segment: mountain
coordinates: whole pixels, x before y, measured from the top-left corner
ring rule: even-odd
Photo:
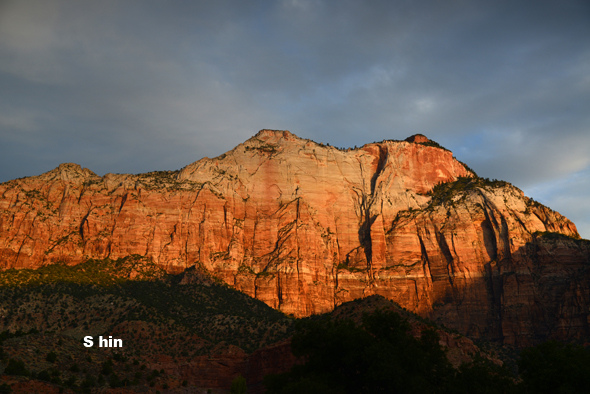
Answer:
[[[179,274],[168,274],[144,257],[130,256],[115,260],[92,260],[73,266],[56,264],[36,269],[7,270],[0,273],[0,392],[9,392],[7,385],[15,392],[154,392],[160,390],[179,393],[198,392],[229,392],[232,381],[242,375],[251,393],[265,392],[263,382],[265,375],[285,373],[304,360],[292,353],[290,344],[306,321],[293,319],[211,277],[194,266]],[[404,326],[402,342],[411,342],[425,337],[424,333],[434,333],[438,340],[429,352],[440,355],[450,377],[483,357],[495,366],[503,362],[476,346],[472,341],[409,312],[379,295],[343,304],[328,314],[314,315],[312,320],[362,322],[366,314],[393,312]],[[112,348],[98,347],[100,336],[104,338],[113,337],[122,340],[122,347]],[[82,346],[90,336],[94,346]],[[339,346],[352,346],[351,342],[343,341]]]
[[[484,339],[523,347],[547,338],[586,340],[590,333],[590,241],[580,239],[574,224],[562,215],[524,196],[521,190],[505,182],[480,178],[449,151],[419,134],[404,141],[384,141],[353,149],[340,149],[300,138],[287,131],[263,130],[250,139],[215,159],[204,158],[177,171],[162,171],[136,175],[96,174],[75,164],[64,164],[42,175],[10,181],[0,185],[0,267],[5,268],[36,268],[57,262],[75,265],[90,259],[118,259],[133,255],[144,256],[171,274],[196,265],[235,288],[283,312],[299,317],[331,311],[341,303],[376,294],[395,301],[405,308],[476,339]]]
[[[153,392],[171,389],[175,392],[205,392],[210,389],[227,393],[233,379],[241,374],[247,377],[251,393],[262,386],[264,374],[286,372],[295,360],[289,347],[293,320],[262,303],[217,281],[194,267],[176,275],[167,274],[148,259],[137,255],[115,260],[92,260],[73,266],[56,264],[36,269],[7,270],[0,273],[0,392],[30,393],[35,392]],[[123,346],[110,348],[100,346],[100,337],[121,339]],[[91,347],[84,346],[88,337],[92,340]]]

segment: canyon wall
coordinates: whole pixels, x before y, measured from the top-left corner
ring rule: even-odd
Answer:
[[[579,239],[574,223],[523,195],[522,191],[507,183],[480,179],[444,149],[420,135],[404,141],[386,141],[343,150],[302,139],[286,131],[265,130],[218,158],[204,158],[180,170],[133,175],[108,174],[102,177],[75,164],[64,164],[42,175],[11,181],[0,185],[0,268],[33,268],[60,261],[73,265],[89,258],[118,258],[133,254],[147,256],[172,273],[196,264],[234,287],[286,313],[302,316],[329,311],[343,302],[374,294],[382,295],[415,312],[434,319],[465,334],[523,346],[541,337],[575,337],[588,335],[590,242]]]

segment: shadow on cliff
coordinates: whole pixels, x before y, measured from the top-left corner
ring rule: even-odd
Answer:
[[[434,300],[435,309],[427,316],[435,321],[472,338],[487,340],[504,345],[513,345],[520,348],[537,344],[548,339],[586,343],[590,340],[590,241],[572,238],[558,233],[536,233],[532,240],[512,253],[498,252],[491,237],[486,244],[490,256],[502,257],[486,263],[483,277],[479,278],[448,280],[453,289],[452,294],[446,292]]]

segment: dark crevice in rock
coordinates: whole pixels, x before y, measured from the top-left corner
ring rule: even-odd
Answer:
[[[88,226],[88,218],[92,211],[92,209],[88,211],[88,212],[83,218],[79,227],[79,233],[82,240],[83,242],[84,240],[84,227],[85,225]]]
[[[493,340],[503,340],[503,335],[501,319],[502,287],[502,278],[498,275],[496,261],[492,261],[484,265],[485,278],[485,282],[487,290],[487,294],[489,310],[488,319],[488,329],[489,331],[486,336]]]
[[[483,234],[484,245],[489,256],[491,260],[497,260],[497,243],[495,234],[494,229],[488,212],[485,208],[483,211],[486,218],[486,220],[482,222],[481,226]]]
[[[124,205],[128,197],[129,193],[126,193],[122,198],[121,204],[119,208],[119,213],[121,212]]]
[[[374,196],[376,185],[376,183],[378,178],[381,174],[387,160],[387,149],[383,146],[379,145],[379,155],[377,168],[371,179],[371,195]]]
[[[367,269],[370,278],[373,279],[372,266],[372,241],[371,228],[378,215],[371,213],[372,204],[376,201],[375,192],[377,181],[383,170],[387,159],[387,149],[380,145],[379,150],[378,164],[375,172],[371,178],[371,194],[367,196],[364,192],[361,197],[360,208],[360,215],[361,221],[358,232],[360,244],[363,248],[367,263]]]
[[[371,269],[372,257],[372,249],[371,228],[377,217],[377,215],[370,215],[368,211],[364,214],[366,215],[360,227],[358,232],[360,245],[363,247],[364,252],[367,262],[367,266],[370,272]]]
[[[440,248],[446,261],[447,272],[449,280],[452,286],[454,286],[454,268],[453,264],[454,260],[452,254],[448,245],[445,238],[444,234],[438,233],[436,237]]]

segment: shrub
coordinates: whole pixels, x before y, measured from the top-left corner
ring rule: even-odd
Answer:
[[[391,311],[377,311],[371,314],[364,315],[360,325],[351,320],[333,320],[323,317],[298,321],[292,341],[293,354],[306,361],[302,364],[294,366],[290,372],[265,377],[265,384],[269,393],[389,393],[396,392],[419,393],[511,393],[517,389],[507,370],[496,366],[487,360],[479,358],[457,370],[452,367],[446,356],[445,350],[440,345],[438,332],[429,327],[422,331],[420,338],[416,338],[411,334],[410,325],[404,316]]]
[[[247,389],[246,380],[241,374],[234,378],[231,385],[230,393],[233,394],[243,394],[247,393]]]
[[[46,361],[50,362],[51,363],[55,363],[57,359],[57,354],[53,351],[52,351],[48,353],[46,357]]]
[[[44,371],[39,372],[37,376],[38,379],[40,380],[49,382],[51,378],[51,377],[48,371],[46,370],[42,370]]]
[[[113,363],[110,359],[102,363],[101,374],[104,375],[111,375],[109,374],[113,373]]]
[[[438,335],[434,331],[426,330],[420,340],[409,335],[409,323],[397,313],[379,311],[364,317],[360,326],[350,320],[335,321],[327,320],[305,320],[299,323],[292,341],[293,353],[306,360],[305,364],[294,367],[290,373],[270,377],[264,380],[270,393],[295,392],[373,393],[386,392],[436,392],[437,388],[447,386],[453,370],[438,342]]]
[[[27,370],[23,361],[10,358],[4,372],[6,375],[23,376],[30,376],[30,372]]]
[[[518,364],[520,374],[523,380],[522,384],[526,392],[537,393],[586,393],[590,384],[590,350],[582,347],[550,341],[522,351]]]

